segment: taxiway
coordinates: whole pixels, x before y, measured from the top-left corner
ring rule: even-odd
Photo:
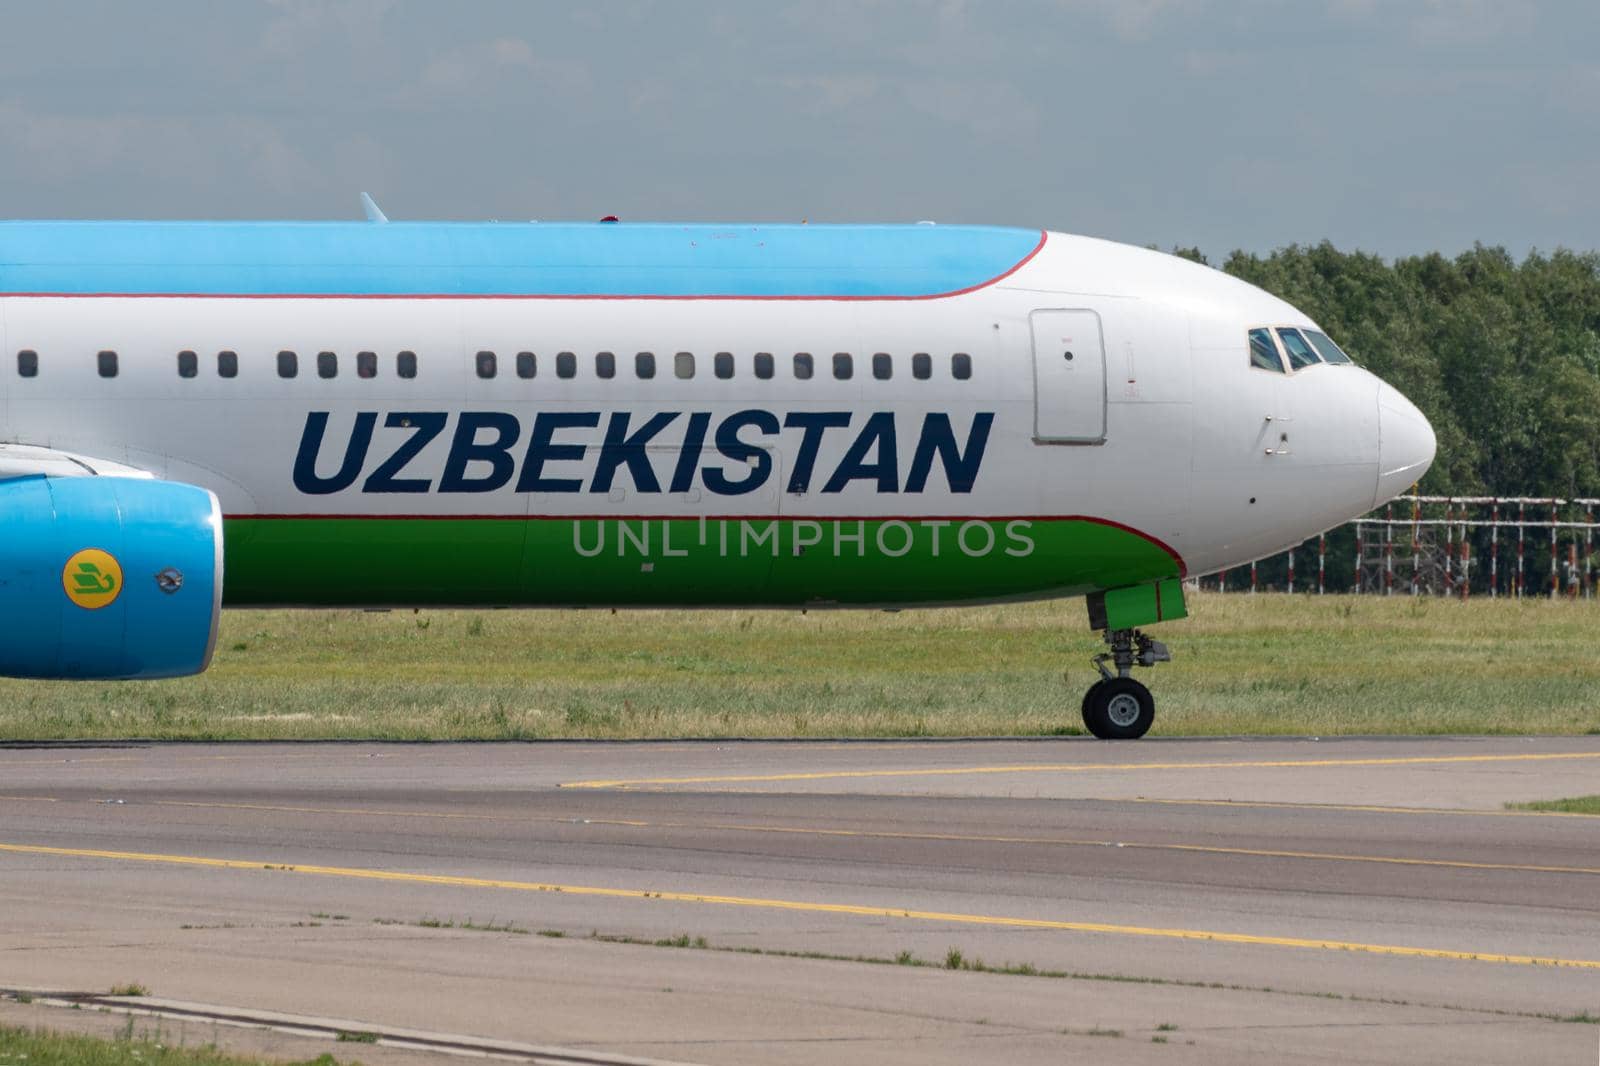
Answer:
[[[1060,1061],[1484,1062],[1591,1061],[1600,1011],[1600,817],[1508,811],[1506,803],[1600,792],[1600,738],[987,741],[848,743],[380,744],[13,746],[0,751],[0,988],[97,993],[134,981],[164,1001],[573,1050],[577,1054],[705,1063]],[[959,960],[1023,972],[1009,975],[942,968]]]

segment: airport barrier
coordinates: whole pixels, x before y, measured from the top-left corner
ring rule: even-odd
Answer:
[[[1600,558],[1595,551],[1600,498],[1460,497],[1409,495],[1281,554],[1199,579],[1198,586],[1208,590],[1456,596],[1594,598],[1600,578]]]

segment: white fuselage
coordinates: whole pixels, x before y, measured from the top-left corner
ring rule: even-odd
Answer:
[[[1166,255],[1087,238],[1050,234],[1034,256],[1009,275],[972,291],[926,299],[788,299],[7,295],[0,302],[5,352],[37,351],[40,372],[24,380],[9,355],[0,369],[0,441],[129,467],[214,490],[228,516],[776,516],[825,519],[1087,516],[1130,528],[1171,548],[1193,576],[1280,551],[1402,492],[1432,459],[1432,437],[1419,413],[1369,372],[1352,365],[1316,365],[1288,374],[1252,368],[1245,335],[1254,326],[1315,326],[1291,305],[1216,271]],[[456,474],[468,491],[440,491],[460,418],[472,412],[511,414],[519,435],[505,450],[514,470],[496,488],[494,462],[472,457]],[[941,454],[912,491],[914,455],[929,414],[947,416],[957,444],[970,445],[975,419],[992,415],[980,474],[966,491],[951,491],[948,456]],[[334,484],[362,413],[374,414],[370,443],[348,488],[309,494],[294,476],[311,412],[325,413],[323,438],[311,454],[316,478]],[[870,416],[892,414],[896,449],[893,478],[848,477],[826,490]],[[635,431],[656,414],[674,413],[643,447],[656,486],[625,462],[594,483],[611,413],[628,412]],[[732,415],[753,410],[773,413],[778,432],[747,424],[738,437],[770,457],[770,471],[748,492],[713,490],[749,478],[759,463],[717,450],[716,429]],[[376,470],[418,433],[408,413],[441,413],[446,422],[397,474],[419,492],[366,491]],[[597,412],[598,424],[555,429],[534,482],[523,479],[536,415]],[[850,424],[812,429],[781,422],[796,412],[849,413]],[[237,352],[238,376],[218,376],[218,352]],[[398,352],[416,352],[416,377],[396,376]],[[700,412],[702,458],[682,458]],[[278,352],[296,352],[298,375],[279,376]],[[196,352],[198,373],[180,377],[177,352]],[[116,377],[101,377],[97,352],[116,352]],[[517,352],[535,353],[536,375],[518,376]],[[480,377],[477,352],[495,352],[495,376]],[[597,376],[599,352],[615,353],[615,376]],[[774,376],[756,377],[756,353],[771,353]],[[358,375],[359,352],[374,352],[376,376]],[[795,353],[810,353],[814,376],[797,378]],[[639,352],[653,354],[654,377],[637,376]],[[574,376],[557,376],[558,355],[573,352]],[[334,352],[335,376],[319,374],[320,352]],[[956,354],[970,357],[970,378],[952,374]],[[732,377],[718,377],[717,353],[732,355]],[[835,376],[835,354],[850,356],[850,378]],[[873,374],[876,354],[890,357],[887,380]],[[692,356],[693,376],[680,376],[679,352]],[[884,464],[880,439],[865,458]],[[488,429],[466,443],[494,444]],[[913,375],[923,352],[931,374]]]

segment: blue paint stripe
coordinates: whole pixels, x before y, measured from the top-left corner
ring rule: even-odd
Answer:
[[[923,297],[967,290],[1009,272],[1037,247],[1041,234],[1035,230],[963,226],[669,225],[665,224],[48,222],[0,222],[0,292],[64,294],[710,296],[791,297]]]

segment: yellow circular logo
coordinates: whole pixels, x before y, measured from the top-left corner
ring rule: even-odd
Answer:
[[[81,550],[71,556],[63,570],[62,579],[65,593],[74,604],[86,609],[96,609],[108,606],[118,598],[122,589],[123,575],[120,565],[107,551],[91,548]]]

